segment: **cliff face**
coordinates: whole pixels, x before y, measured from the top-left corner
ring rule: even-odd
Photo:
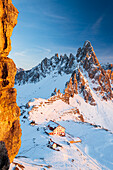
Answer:
[[[12,59],[10,59],[7,57],[11,49],[11,42],[10,38],[12,34],[13,29],[17,22],[18,11],[17,10],[13,5],[11,0],[0,0],[0,141],[4,141],[8,152],[8,156],[10,160],[11,163],[17,154],[19,150],[21,143],[20,136],[21,138],[21,132],[19,120],[20,111],[19,108],[16,103],[16,96],[17,94],[16,89],[13,88],[14,84],[14,81],[16,73],[16,67]]]

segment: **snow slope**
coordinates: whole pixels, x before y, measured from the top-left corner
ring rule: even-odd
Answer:
[[[33,106],[34,106],[31,110],[30,112],[29,110],[29,120],[32,120],[39,124],[52,120],[74,120],[76,119],[78,115],[73,113],[73,109],[75,108],[67,104],[61,100],[57,100],[52,103],[48,102],[48,100],[43,100],[43,104],[42,101],[42,99],[40,102],[40,99],[35,99],[35,101],[28,104],[32,107]],[[42,104],[40,104],[41,102]],[[46,104],[47,103],[49,104]]]
[[[26,104],[30,99],[35,98],[47,98],[45,99],[49,98],[54,91],[55,88],[60,89],[60,90],[62,93],[65,88],[65,84],[67,80],[68,81],[70,77],[70,74],[64,74],[60,75],[54,72],[52,73],[45,78],[44,78],[40,81],[34,84],[35,83],[30,83],[23,85],[20,86],[16,85],[15,86],[16,90],[17,88],[17,104],[20,106]]]
[[[53,136],[49,136],[45,133],[44,129],[46,126],[47,122],[43,121],[40,124],[33,126],[30,125],[28,112],[31,108],[27,109],[23,106],[22,111],[24,110],[25,111],[21,117],[20,116],[21,121],[22,135],[22,143],[19,152],[14,161],[15,162],[11,164],[10,170],[12,170],[14,166],[15,167],[15,163],[17,163],[24,166],[26,170],[48,169],[48,167],[52,167],[50,169],[54,170],[59,169],[67,170],[72,169],[72,170],[79,169],[87,170],[90,169],[96,170],[99,169],[113,169],[113,154],[111,151],[113,148],[113,135],[109,132],[102,129],[96,128],[87,123],[84,123],[76,122],[72,120],[63,121],[61,120],[57,122],[62,125],[66,130],[66,134],[71,136],[73,138],[79,137],[82,141],[82,143],[74,144],[69,144],[68,142],[68,138],[66,137]],[[63,147],[59,150],[61,151],[56,151],[52,149],[47,147],[48,142],[50,138],[51,138]],[[17,168],[19,166],[17,165],[16,165]],[[39,118],[40,120],[40,115]]]
[[[94,93],[93,95],[96,100],[97,105],[96,106],[92,106],[84,101],[84,100],[81,96],[77,95],[74,96],[74,98],[70,98],[70,105],[74,107],[75,105],[79,110],[80,112],[83,116],[85,120],[85,122],[88,122],[96,125],[100,125],[100,126],[109,130],[113,132],[113,102],[111,101],[101,101],[99,97],[97,97]]]
[[[95,100],[97,105],[95,106],[90,105],[90,104],[85,102],[84,99],[84,97],[80,94],[76,95],[75,93],[74,98],[69,98],[70,106],[68,107],[74,108],[72,107],[77,107],[84,118],[86,122],[87,122],[99,125],[103,127],[112,131],[113,132],[113,109],[113,101],[111,100],[106,101],[101,99],[94,91],[89,78],[86,79],[86,80],[89,84],[89,86],[91,90],[92,95]],[[54,73],[51,73],[48,77],[44,78],[39,82],[35,84],[31,83],[19,86],[15,85],[15,87],[17,90],[17,103],[19,106],[24,105],[31,99],[34,98],[41,98],[46,99],[50,97],[53,92],[55,88],[60,89],[61,93],[62,91],[62,94],[65,88],[65,82],[69,80],[71,75],[69,73],[68,75],[64,74],[62,76],[60,75],[56,75],[56,77]],[[56,106],[54,106],[54,109],[56,109]],[[64,109],[66,105],[67,104],[65,104]]]

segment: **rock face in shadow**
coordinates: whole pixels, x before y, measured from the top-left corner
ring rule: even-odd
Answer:
[[[14,27],[17,23],[18,10],[14,7],[11,0],[0,0],[0,141],[4,142],[5,146],[7,150],[9,160],[12,162],[19,150],[21,143],[21,139],[20,141],[21,136],[20,121],[19,117],[20,115],[20,110],[16,103],[16,96],[17,94],[16,89],[13,89],[16,72],[16,67],[12,59],[11,59],[7,57],[11,49],[11,39],[10,39]],[[4,149],[0,147],[0,152]],[[2,158],[1,157],[0,162]]]
[[[0,169],[3,170],[8,170],[10,165],[10,162],[8,156],[7,150],[5,146],[5,143],[2,141],[0,141]]]

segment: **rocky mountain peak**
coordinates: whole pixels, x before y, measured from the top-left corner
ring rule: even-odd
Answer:
[[[87,39],[84,43],[83,47],[86,48],[93,48],[90,41],[88,40]]]
[[[108,76],[108,74],[101,66],[98,60],[91,44],[89,41],[86,41],[83,46],[83,48],[79,48],[77,52],[77,55],[76,56],[78,64],[80,69],[84,72],[86,71],[87,72],[89,77],[90,77],[91,80],[92,78],[92,84],[95,84],[93,89],[100,95],[101,95],[103,99],[108,100],[106,99],[111,99],[113,96],[111,87],[110,80]]]
[[[77,62],[78,62],[83,65],[84,63],[84,68],[86,64],[86,69],[88,66],[89,68],[91,64],[93,64],[100,65],[95,53],[93,47],[90,42],[90,41],[87,40],[87,42],[86,40],[83,46],[83,48],[79,48],[77,52],[76,59],[77,57]]]

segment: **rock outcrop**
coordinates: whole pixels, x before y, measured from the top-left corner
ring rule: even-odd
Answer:
[[[74,97],[74,94],[81,94],[83,97],[86,103],[88,103],[94,106],[95,105],[96,105],[95,99],[94,99],[90,88],[84,77],[81,72],[80,69],[76,69],[73,73],[69,81],[69,82],[66,83],[65,94],[64,93],[64,98],[67,103],[69,103],[69,99],[70,97]]]
[[[106,64],[102,65],[102,68],[107,71],[105,72],[107,73],[109,78],[111,81],[112,87],[113,85],[113,64]],[[113,90],[113,89],[112,88],[112,90]]]
[[[11,0],[0,0],[0,141],[4,142],[8,153],[8,156],[11,163],[19,151],[19,150],[21,143],[20,136],[21,138],[20,120],[19,118],[20,114],[20,110],[16,103],[16,96],[17,94],[16,89],[13,89],[16,72],[16,67],[12,59],[11,59],[7,57],[11,49],[11,39],[10,39],[14,27],[17,23],[18,10],[14,7]]]

